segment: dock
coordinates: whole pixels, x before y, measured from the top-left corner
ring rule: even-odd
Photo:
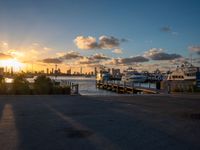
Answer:
[[[130,84],[130,83],[128,84],[124,82],[124,83],[112,81],[96,81],[96,87],[102,89],[111,91],[122,94],[143,94],[141,93],[148,94],[157,94],[164,93],[164,91],[159,89],[147,87],[135,86],[133,85],[135,84]]]

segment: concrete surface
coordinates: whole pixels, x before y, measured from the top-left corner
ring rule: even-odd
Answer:
[[[183,150],[196,149],[200,149],[200,95],[146,95],[124,96],[63,96],[0,96],[0,150],[135,150],[150,149],[154,150],[159,149],[173,150],[178,149]]]

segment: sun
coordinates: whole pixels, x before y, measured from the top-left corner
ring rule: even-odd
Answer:
[[[7,60],[0,60],[0,66],[3,67],[9,67],[7,68],[12,67],[15,71],[19,71],[23,66],[23,64],[17,60],[15,59],[9,59]]]

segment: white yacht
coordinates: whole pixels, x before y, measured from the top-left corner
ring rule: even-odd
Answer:
[[[147,77],[143,74],[138,72],[135,70],[131,68],[129,68],[123,72],[123,77],[122,75],[121,81],[126,82],[142,82],[146,81]]]
[[[197,67],[195,67],[191,64],[187,63],[182,64],[179,68],[179,66],[175,69],[177,70],[175,70],[168,75],[167,80],[196,80],[196,77]]]
[[[104,70],[102,72],[101,70],[99,74],[98,72],[96,76],[96,80],[100,81],[99,80],[103,81],[107,81],[110,80],[110,76],[111,76],[109,72]]]

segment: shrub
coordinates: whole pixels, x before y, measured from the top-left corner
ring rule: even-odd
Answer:
[[[1,77],[0,78],[0,94],[6,94],[7,93],[7,89],[5,81],[5,78]]]
[[[50,78],[49,78],[44,75],[42,75],[38,76],[35,80],[35,81],[33,85],[34,89],[34,93],[37,94],[52,94],[53,90],[53,84]]]
[[[65,94],[70,95],[71,91],[70,87],[68,86],[63,87],[61,86],[54,86],[53,89],[53,94]]]
[[[11,89],[11,93],[16,94],[30,94],[30,90],[31,91],[29,87],[29,83],[23,75],[19,75],[15,77],[14,76],[12,91]]]

